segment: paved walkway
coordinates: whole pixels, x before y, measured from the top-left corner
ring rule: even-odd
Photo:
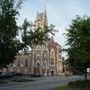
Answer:
[[[1,85],[0,90],[49,90],[61,85],[64,85],[71,81],[74,81],[80,79],[84,79],[84,77],[80,76],[71,76],[67,77],[63,76],[55,76],[51,77],[46,77],[34,78],[32,79],[36,79],[36,81],[21,83],[15,84],[6,86],[2,86]]]

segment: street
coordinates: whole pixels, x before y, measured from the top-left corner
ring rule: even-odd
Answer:
[[[50,90],[58,86],[65,85],[69,82],[72,81],[83,79],[85,78],[81,76],[67,76],[69,77],[63,76],[52,76],[54,77],[48,76],[50,77],[41,77],[39,78],[35,81],[31,82],[27,82],[13,85],[1,86],[0,85],[0,90]]]

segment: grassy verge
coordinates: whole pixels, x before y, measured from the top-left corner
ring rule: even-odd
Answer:
[[[77,90],[79,89],[73,88],[71,88],[67,86],[60,86],[62,87],[58,87],[54,90]]]
[[[90,80],[86,80],[88,81],[82,81],[70,82],[67,86],[63,86],[55,88],[55,90],[90,90]]]

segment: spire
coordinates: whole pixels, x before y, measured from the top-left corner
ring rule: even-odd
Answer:
[[[44,11],[44,26],[48,26],[47,14],[46,8]]]
[[[36,28],[40,27],[41,28],[45,28],[43,27],[48,26],[47,14],[46,7],[46,0],[43,0],[44,4],[44,11],[42,12],[37,12],[37,14],[36,19],[34,23],[35,23]]]

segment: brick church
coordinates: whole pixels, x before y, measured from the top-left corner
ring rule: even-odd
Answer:
[[[9,71],[13,71],[17,73],[27,74],[42,75],[46,76],[49,75],[61,75],[62,73],[62,57],[60,52],[61,48],[61,47],[57,42],[56,43],[52,37],[51,40],[46,43],[46,45],[41,45],[33,46],[30,52],[31,53],[25,54],[17,54],[16,59],[13,64],[9,66]],[[40,28],[44,28],[44,26],[48,26],[48,23],[46,10],[44,10],[44,12],[37,13],[35,22],[34,23],[35,28],[42,27]]]

